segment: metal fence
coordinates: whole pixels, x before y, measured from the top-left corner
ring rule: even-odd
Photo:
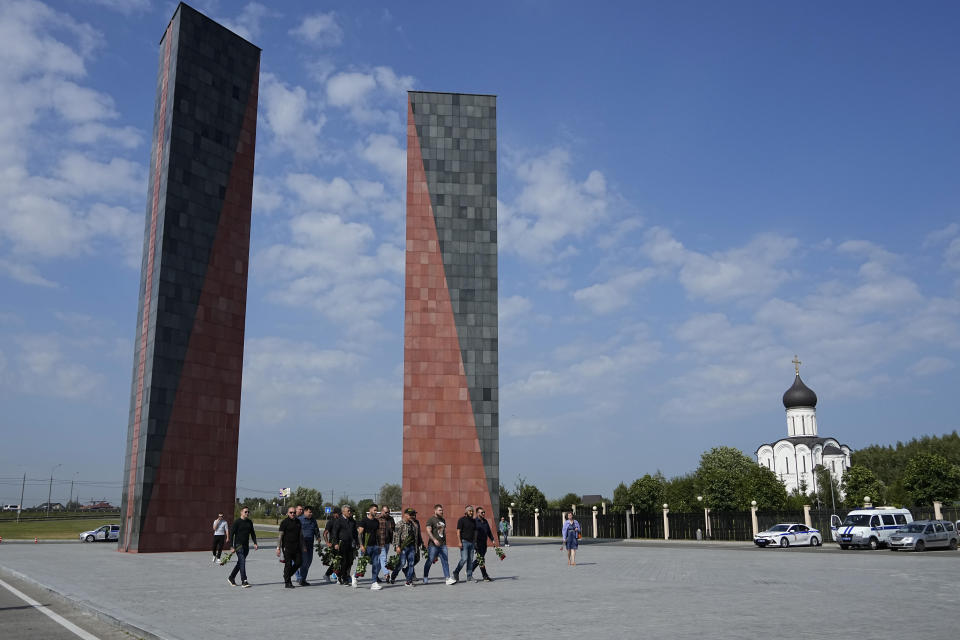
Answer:
[[[606,515],[599,508],[596,517],[596,532],[594,531],[592,507],[579,506],[573,511],[582,528],[584,538],[623,539],[664,539],[663,511],[630,513],[629,508],[615,508],[608,505]],[[753,539],[753,528],[751,512],[711,512],[707,515],[702,510],[690,513],[669,512],[670,539],[695,540],[699,538],[723,541],[749,541]],[[811,526],[822,533],[822,542],[831,542],[831,515],[837,515],[841,521],[850,513],[847,509],[814,508],[810,512]],[[564,516],[569,510],[545,509],[538,514],[539,537],[561,537]],[[804,511],[757,511],[758,530],[763,531],[777,523],[805,523]],[[513,536],[535,536],[534,513],[513,512]],[[911,512],[915,520],[935,518],[933,507],[911,507]],[[950,505],[941,508],[943,520],[960,521],[960,506]],[[509,512],[503,511],[504,518]]]

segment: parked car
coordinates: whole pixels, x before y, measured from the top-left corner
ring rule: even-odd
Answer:
[[[79,535],[81,542],[110,541],[117,541],[119,537],[120,524],[107,524],[96,529],[80,533]]]
[[[16,511],[20,510],[20,505],[18,504],[6,504],[4,505],[3,506],[3,511]]]
[[[803,524],[797,523],[782,523],[774,525],[764,532],[758,533],[754,540],[755,544],[760,547],[773,546],[788,547],[792,545],[799,545],[820,546],[822,542],[822,535],[819,530],[810,528]]]
[[[891,550],[895,551],[899,549],[911,549],[917,551],[923,551],[929,548],[948,548],[955,551],[958,546],[958,533],[956,525],[952,522],[936,520],[922,520],[912,522],[894,533],[888,543]]]

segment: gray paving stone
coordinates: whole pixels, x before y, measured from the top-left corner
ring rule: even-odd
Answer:
[[[386,625],[390,631],[430,638],[468,635],[520,638],[583,638],[587,632],[598,638],[641,637],[672,638],[758,638],[784,634],[826,638],[952,637],[958,617],[956,578],[960,569],[960,553],[836,552],[829,546],[818,549],[758,549],[740,544],[684,544],[642,543],[584,544],[578,555],[578,567],[568,567],[558,543],[512,544],[503,563],[488,553],[492,583],[445,586],[441,580],[411,589],[396,584],[371,593],[367,579],[358,590],[323,583],[319,563],[312,568],[314,587],[282,590],[281,568],[271,548],[252,553],[248,566],[253,589],[232,588],[225,582],[228,569],[214,566],[205,553],[131,555],[118,553],[109,545],[0,545],[0,565],[161,637],[187,639],[228,635],[256,638],[273,637],[294,623],[315,627],[329,638],[370,632],[374,625]],[[443,575],[435,565],[432,578]],[[451,549],[453,565],[459,550]]]

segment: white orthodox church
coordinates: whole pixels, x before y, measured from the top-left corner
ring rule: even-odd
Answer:
[[[794,362],[796,374],[793,384],[783,395],[788,430],[787,437],[759,447],[756,452],[758,463],[771,469],[784,483],[789,494],[802,485],[808,493],[817,490],[813,469],[820,464],[830,471],[838,483],[850,466],[851,448],[833,438],[819,436],[816,414],[817,395],[801,381],[799,373],[800,361],[795,357]]]

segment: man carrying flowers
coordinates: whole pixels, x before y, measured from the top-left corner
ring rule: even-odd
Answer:
[[[334,543],[333,547],[340,555],[340,569],[338,576],[340,584],[356,587],[356,577],[350,575],[358,542],[357,524],[352,515],[352,508],[348,505],[343,505],[341,512],[341,517],[335,520],[331,537]]]
[[[421,543],[419,526],[412,520],[412,516],[416,513],[413,509],[409,508],[403,512],[401,523],[395,528],[393,542],[396,552],[400,558],[400,562],[394,570],[391,580],[395,578],[400,569],[400,565],[404,565],[405,581],[406,586],[413,586],[416,551]]]
[[[369,557],[372,563],[372,579],[371,590],[377,590],[381,589],[379,584],[380,566],[380,553],[379,538],[378,534],[380,523],[378,516],[378,505],[371,504],[367,515],[359,524],[358,531],[361,553]]]

